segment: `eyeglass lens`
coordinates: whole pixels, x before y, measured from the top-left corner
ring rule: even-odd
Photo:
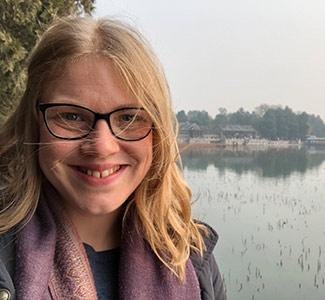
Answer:
[[[75,139],[84,137],[89,134],[95,124],[95,114],[91,111],[80,107],[59,105],[55,106],[47,107],[45,111],[45,118],[49,131],[57,137],[67,139]],[[116,110],[109,115],[109,123],[112,133],[117,137],[124,140],[136,140],[144,138],[148,134],[152,127],[152,122],[147,112],[143,109],[131,108],[126,108],[124,109]]]

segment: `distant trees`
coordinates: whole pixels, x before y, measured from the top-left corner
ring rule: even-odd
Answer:
[[[90,14],[94,8],[94,0],[53,0],[43,1],[39,0],[31,1],[2,0],[0,3],[0,100],[0,123],[6,114],[15,104],[21,96],[25,81],[25,71],[26,61],[28,56],[36,42],[38,37],[47,25],[56,17],[74,14]]]
[[[187,117],[188,121],[197,123],[198,125],[203,126],[210,126],[212,119],[206,111],[190,111],[187,113]]]
[[[176,116],[179,123],[180,122],[184,122],[188,121],[188,120],[187,116],[184,110],[182,110],[178,112]]]
[[[228,123],[228,119],[227,110],[224,108],[219,108],[218,110],[219,112],[215,117],[213,121],[214,125],[213,127],[216,128],[220,128],[224,126]]]
[[[287,106],[283,108],[280,106],[270,106],[263,104],[258,107],[252,112],[246,111],[242,108],[239,108],[235,113],[227,113],[227,109],[220,108],[213,119],[206,111],[190,111],[186,114],[185,111],[180,111],[177,116],[179,122],[190,121],[209,129],[209,131],[220,132],[220,129],[226,125],[234,124],[241,125],[251,125],[258,133],[260,137],[271,139],[283,139],[287,140],[302,139],[309,134],[321,137],[325,137],[325,124],[319,116],[310,115],[305,112],[299,113],[295,113],[292,109]]]
[[[325,137],[325,131],[324,127],[325,127],[323,120],[318,116],[312,115],[308,115],[308,123],[310,126],[311,127],[310,134],[320,137]]]
[[[304,115],[294,113],[289,107],[285,107],[284,109],[280,108],[272,108],[267,110],[261,118],[256,130],[258,130],[261,136],[272,139],[280,138],[281,139],[301,139],[305,137],[308,133],[309,126],[308,125],[308,119],[303,117]]]

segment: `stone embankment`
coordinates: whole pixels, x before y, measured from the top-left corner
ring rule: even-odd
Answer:
[[[244,148],[257,149],[278,148],[301,147],[303,142],[299,141],[275,140],[259,139],[255,139],[235,138],[227,139],[223,142],[213,142],[207,141],[203,139],[195,138],[190,140],[186,142],[179,142],[179,147],[181,151],[188,150],[204,149],[221,148]]]

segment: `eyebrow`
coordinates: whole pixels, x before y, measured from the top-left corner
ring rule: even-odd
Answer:
[[[70,105],[74,105],[86,108],[87,109],[94,111],[94,108],[92,107],[86,106],[79,102],[79,103],[72,100],[60,100],[60,98],[59,97],[56,101],[52,101],[48,102],[39,101],[39,103],[54,104],[60,104],[64,105],[65,104]],[[125,108],[142,108],[142,106],[140,103],[136,102],[128,103],[115,106],[109,109],[109,111],[112,111]]]

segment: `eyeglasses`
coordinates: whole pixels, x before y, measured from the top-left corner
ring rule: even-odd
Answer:
[[[137,141],[143,139],[148,136],[153,126],[152,120],[147,112],[143,108],[131,107],[117,109],[108,113],[97,113],[87,108],[78,105],[59,103],[39,103],[38,108],[43,114],[44,121],[50,133],[57,138],[68,140],[76,140],[84,138],[89,135],[91,131],[93,131],[97,121],[101,119],[106,120],[111,132],[116,138],[127,141]]]

